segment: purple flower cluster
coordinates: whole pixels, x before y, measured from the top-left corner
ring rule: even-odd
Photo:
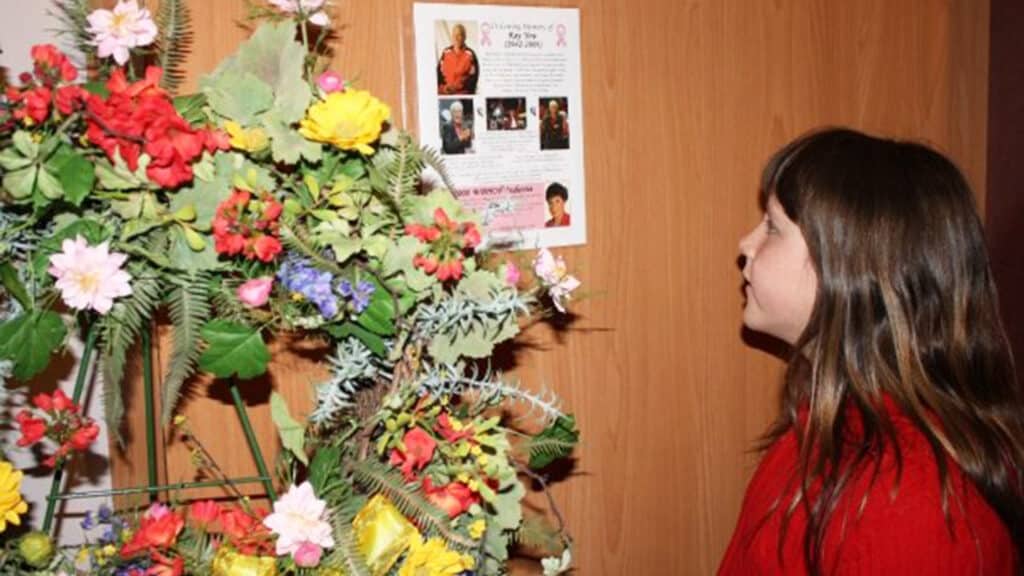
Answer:
[[[307,260],[299,257],[291,256],[282,263],[276,277],[288,291],[300,294],[315,305],[323,317],[331,319],[338,313],[338,304],[333,287],[334,277],[331,273],[317,269]]]
[[[375,285],[369,281],[363,280],[354,285],[348,280],[342,280],[339,286],[339,293],[351,303],[353,311],[357,314],[361,313],[368,307],[371,297],[375,291]]]

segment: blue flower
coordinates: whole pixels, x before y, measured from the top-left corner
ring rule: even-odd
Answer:
[[[339,291],[341,295],[350,300],[353,310],[356,314],[362,313],[369,305],[370,299],[376,288],[374,284],[365,280],[361,280],[355,287],[349,280],[342,280],[339,287]]]
[[[321,315],[328,319],[334,318],[338,311],[338,302],[333,290],[334,276],[329,272],[320,270],[311,265],[309,261],[298,257],[291,256],[283,263],[278,272],[277,277],[284,287],[289,291],[300,294],[306,299],[316,305]]]
[[[81,528],[84,530],[90,530],[97,525],[93,519],[91,511],[86,511],[85,516],[80,523]]]

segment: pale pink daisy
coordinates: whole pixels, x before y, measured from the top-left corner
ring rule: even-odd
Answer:
[[[87,30],[93,37],[92,44],[98,47],[98,57],[103,58],[113,56],[118,65],[124,65],[129,59],[131,49],[151,44],[156,38],[157,28],[148,9],[139,8],[135,0],[119,1],[113,10],[97,9],[90,13],[87,18],[89,25]]]
[[[580,281],[567,273],[567,268],[564,261],[561,257],[555,257],[548,249],[541,249],[538,253],[533,262],[535,274],[547,290],[555,307],[560,312],[565,313],[564,301],[571,297],[571,292],[581,285]]]
[[[328,26],[329,22],[328,16],[324,10],[325,0],[269,0],[270,3],[284,12],[292,14],[300,14],[305,15],[309,22],[315,25],[323,27]]]
[[[311,544],[323,548],[332,548],[335,544],[332,527],[326,520],[326,502],[316,498],[312,485],[308,482],[304,482],[298,486],[292,485],[286,493],[273,503],[274,512],[263,520],[263,524],[277,536],[276,555],[295,555],[302,551],[301,556],[306,556],[313,550],[308,546],[302,546]]]
[[[62,244],[62,251],[51,255],[49,273],[56,278],[56,287],[60,292],[63,300],[68,306],[77,310],[92,309],[101,314],[106,314],[112,308],[114,298],[130,295],[133,291],[130,285],[131,275],[121,268],[127,258],[125,254],[109,251],[108,243],[104,242],[97,246],[89,246],[84,238],[79,235],[74,240],[65,239]]]

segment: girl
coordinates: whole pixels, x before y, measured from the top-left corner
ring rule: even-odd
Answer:
[[[746,283],[745,326],[791,343],[794,352],[787,371],[782,413],[765,437],[763,459],[748,488],[737,527],[719,570],[720,574],[1021,574],[1024,521],[1021,469],[1024,464],[1024,406],[1000,320],[980,222],[966,180],[949,160],[924,146],[835,129],[804,136],[777,152],[763,172],[760,201],[765,219],[740,242]]]

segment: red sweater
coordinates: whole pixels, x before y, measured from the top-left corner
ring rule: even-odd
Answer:
[[[951,521],[948,525],[941,506],[941,492],[936,463],[925,437],[891,402],[886,402],[902,451],[903,467],[898,489],[894,450],[886,449],[875,484],[870,485],[872,468],[851,478],[827,526],[823,552],[825,573],[843,575],[1014,575],[1016,563],[1013,544],[1007,528],[956,464],[950,461],[951,496],[949,505]],[[792,515],[780,554],[778,546],[784,512],[794,491],[786,488],[799,459],[796,436],[791,430],[768,449],[748,487],[738,523],[719,570],[720,575],[807,574],[803,551],[803,538],[808,516],[802,504]],[[784,503],[768,516],[774,500],[785,492]],[[857,512],[866,491],[867,499],[860,517]]]

